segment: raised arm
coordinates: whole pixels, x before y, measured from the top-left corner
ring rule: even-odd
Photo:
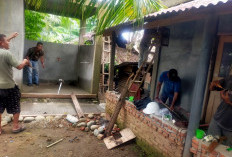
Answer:
[[[8,38],[7,36],[7,41],[10,42],[10,40],[18,36],[19,34],[16,32],[12,33]]]

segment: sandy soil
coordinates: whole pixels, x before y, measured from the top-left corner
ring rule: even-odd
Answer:
[[[44,124],[41,125],[28,123],[24,125],[28,128],[23,132],[16,134],[11,133],[11,124],[6,125],[8,126],[3,127],[3,133],[0,137],[0,157],[101,157],[138,157],[145,156],[143,152],[138,148],[134,142],[127,143],[112,150],[108,150],[102,140],[98,140],[91,132],[84,132],[79,130],[79,128],[75,128],[71,126],[63,124],[62,123],[63,127],[59,128],[58,124],[54,125],[48,124],[44,125]],[[46,146],[62,138],[63,138],[63,141],[47,149]],[[77,136],[78,140],[72,142],[68,141],[72,139]]]

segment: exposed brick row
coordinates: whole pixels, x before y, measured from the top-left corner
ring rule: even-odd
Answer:
[[[162,153],[167,156],[173,156],[174,153],[176,157],[182,157],[182,156],[184,145],[185,138],[187,133],[186,130],[181,129],[177,127],[170,123],[164,122],[158,117],[155,117],[151,118],[147,115],[142,112],[138,111],[132,102],[126,101],[125,102],[125,103],[119,114],[117,121],[119,124],[123,124],[123,126],[128,127],[132,130],[137,137],[137,138],[141,139],[152,147],[155,147],[156,150],[158,150]],[[106,112],[111,115],[113,112],[118,100],[119,96],[114,93],[115,92],[110,92],[108,91],[105,96],[106,98]]]

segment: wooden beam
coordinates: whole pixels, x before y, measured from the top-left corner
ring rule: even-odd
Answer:
[[[71,95],[69,94],[62,94],[58,95],[53,93],[22,93],[21,96],[23,98],[50,98],[65,99],[70,99],[71,97]],[[98,96],[95,94],[76,94],[74,95],[78,98],[95,98]]]
[[[116,33],[114,32],[112,32],[112,46],[110,55],[110,59],[109,74],[109,91],[112,91],[113,89],[114,71],[114,65],[115,59],[116,43],[115,39],[116,37]]]
[[[81,108],[79,103],[75,94],[71,94],[71,96],[74,106],[79,118],[85,117],[84,116],[84,114]]]

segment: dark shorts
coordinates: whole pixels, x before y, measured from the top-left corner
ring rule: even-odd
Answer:
[[[7,89],[0,89],[0,114],[2,114],[6,108],[8,114],[13,114],[20,113],[20,100],[21,96],[20,89],[19,90],[18,86],[13,87],[15,88]]]

